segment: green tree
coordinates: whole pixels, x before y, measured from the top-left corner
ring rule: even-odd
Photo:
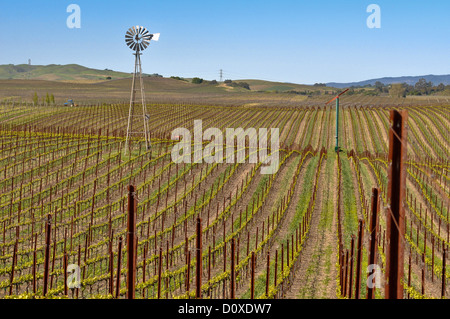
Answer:
[[[378,81],[375,82],[375,87],[377,91],[382,92],[383,92],[383,88],[384,86],[382,82]]]
[[[192,83],[195,84],[199,84],[203,83],[204,80],[201,78],[195,77],[192,79]]]
[[[35,93],[34,91],[33,101],[34,105],[37,105],[39,102],[39,98],[36,91]]]
[[[405,87],[402,84],[398,83],[394,83],[396,84],[392,84],[390,89],[389,91],[389,95],[390,93],[391,97],[405,97],[406,95],[406,91]]]
[[[45,101],[47,104],[50,104],[50,97],[47,91]]]
[[[50,97],[50,102],[53,104],[55,104],[55,99],[53,94],[51,94]]]
[[[428,94],[429,92],[429,90],[432,86],[431,82],[427,82],[425,78],[421,78],[415,85],[415,89],[419,92],[423,94]],[[431,83],[431,87],[430,85]]]

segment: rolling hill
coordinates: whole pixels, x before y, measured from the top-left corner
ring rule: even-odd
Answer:
[[[61,65],[57,65],[53,64],[49,65],[26,65],[28,64],[14,65],[11,64],[7,65],[0,65],[0,79],[4,80],[9,79],[22,79],[37,80],[60,81],[92,82],[99,81],[104,81],[109,77],[112,79],[130,78],[132,75],[128,73],[118,72],[106,69],[107,70],[99,70],[85,67],[77,64]]]
[[[427,82],[431,81],[435,85],[439,85],[441,82],[445,85],[450,85],[450,74],[445,75],[433,75],[413,76],[391,77],[386,77],[380,78],[361,81],[357,82],[341,83],[331,82],[327,83],[326,82],[327,86],[339,88],[345,88],[353,86],[357,86],[374,85],[378,81],[384,84],[384,85],[396,83],[406,83],[410,85],[414,85],[420,78],[424,78]]]

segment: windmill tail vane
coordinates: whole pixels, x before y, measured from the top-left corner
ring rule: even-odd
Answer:
[[[127,46],[135,52],[135,69],[133,74],[128,122],[127,129],[127,135],[125,145],[125,155],[129,148],[131,152],[131,144],[132,140],[139,140],[139,137],[144,137],[147,150],[150,150],[151,144],[150,139],[149,122],[150,116],[147,112],[145,100],[145,95],[142,74],[141,57],[140,59],[141,52],[145,50],[150,44],[151,40],[158,41],[160,36],[159,33],[151,34],[145,27],[139,26],[133,26],[126,32],[125,39]],[[142,108],[142,112],[135,112],[136,105],[137,92],[140,92]],[[137,84],[139,84],[140,90],[135,89]]]

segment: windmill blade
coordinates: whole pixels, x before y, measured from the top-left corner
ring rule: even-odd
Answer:
[[[144,33],[143,31],[143,36],[146,37],[150,35],[150,33],[146,28]]]
[[[126,36],[128,36],[132,37],[133,35],[131,27],[126,33]]]
[[[143,45],[143,49],[146,49],[148,47],[149,43],[150,42],[142,42],[141,44]]]
[[[140,31],[141,36],[142,35],[146,33],[147,32],[148,32],[146,28],[145,27],[141,27],[142,29]]]
[[[159,41],[160,33],[157,33],[153,34],[152,40],[157,41]]]

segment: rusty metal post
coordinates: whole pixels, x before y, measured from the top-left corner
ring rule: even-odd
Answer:
[[[404,244],[403,239],[405,231],[404,209],[403,204],[405,199],[406,181],[406,171],[404,166],[407,156],[407,137],[406,126],[408,118],[408,114],[406,110],[400,111],[392,110],[390,114],[391,120],[391,127],[389,131],[389,169],[388,190],[387,195],[388,205],[386,219],[386,235],[388,239],[386,253],[386,274],[385,299],[403,299],[403,287],[401,281],[403,279],[404,267]]]
[[[232,238],[231,245],[231,269],[230,288],[230,299],[235,299],[235,238]]]
[[[348,287],[348,271],[349,265],[348,267],[349,255],[348,250],[345,251],[344,264],[344,283],[343,296],[346,297],[347,297]]]
[[[37,246],[37,234],[35,234],[34,239],[34,243],[33,260],[32,272],[33,278],[33,293],[36,293],[37,288],[36,277],[36,270],[37,254],[36,250]]]
[[[277,283],[277,279],[278,263],[278,250],[276,250],[275,253],[275,260],[274,277],[274,285],[276,289]]]
[[[421,285],[422,283],[421,291],[422,295],[425,295],[425,270],[426,266],[425,261],[425,252],[423,252],[422,257],[422,270]]]
[[[196,296],[197,300],[202,298],[201,292],[202,272],[202,222],[201,218],[197,218],[196,237]]]
[[[136,238],[135,231],[136,233],[136,219],[137,203],[135,191],[135,186],[129,184],[128,189],[128,201],[127,236],[127,266],[128,270],[127,281],[127,299],[135,299],[136,264],[136,246],[135,242]]]
[[[349,281],[348,296],[350,300],[352,297],[353,290],[353,286],[354,260],[354,247],[355,237],[353,234],[351,237],[351,243],[350,260],[349,277]]]
[[[46,227],[46,236],[45,251],[44,268],[43,289],[43,293],[44,297],[47,294],[48,288],[49,266],[50,254],[51,232],[52,229],[51,224],[51,214],[47,214]]]
[[[162,274],[162,247],[160,247],[159,254],[158,274],[158,278],[157,293],[157,298],[160,299],[161,295],[161,282],[162,282],[161,278]]]
[[[362,244],[364,236],[364,221],[360,219],[359,223],[359,227],[357,243],[357,257],[356,264],[355,285],[355,299],[359,299],[360,295],[361,274],[362,252]]]
[[[109,264],[110,270],[110,274],[109,291],[110,293],[113,297],[114,287],[114,254],[111,247],[109,254],[110,254],[110,266]]]
[[[372,188],[371,209],[371,213],[372,213],[371,217],[370,228],[370,241],[369,256],[368,265],[372,265],[376,264],[376,259],[377,243],[378,237],[377,239],[378,223],[378,207],[379,209],[378,202],[379,201],[378,194],[379,192],[377,188]],[[367,290],[367,299],[375,299],[375,287],[371,288],[368,285]],[[370,276],[370,274],[367,275]]]
[[[120,290],[121,272],[121,266],[122,248],[122,242],[123,238],[119,236],[118,253],[117,274],[116,283],[116,288],[115,297],[118,298],[119,298]]]
[[[16,240],[14,246],[13,254],[12,267],[10,279],[10,288],[9,295],[12,295],[14,285],[13,284],[14,278],[15,266],[17,259],[18,240],[18,233],[16,230]]]
[[[67,275],[68,257],[66,252],[64,252],[64,258],[63,262],[64,272],[64,295],[68,295],[67,277]]]
[[[410,248],[409,257],[408,274],[408,285],[410,288],[411,284],[411,268],[412,264],[411,266],[412,258],[411,250]],[[410,294],[408,291],[407,297],[409,300]]]
[[[251,257],[251,297],[249,298],[254,299],[255,280],[255,252],[252,252]]]
[[[186,293],[189,293],[190,287],[190,267],[191,255],[191,251],[188,251],[187,260],[187,268],[186,285],[185,283],[186,289]]]
[[[270,270],[270,252],[268,249],[267,254],[267,262],[266,279],[266,297],[268,297],[269,293],[269,288]]]
[[[442,272],[442,282],[441,297],[443,298],[445,297],[446,285],[446,257],[447,247],[446,249],[444,242],[443,244],[443,249]]]

